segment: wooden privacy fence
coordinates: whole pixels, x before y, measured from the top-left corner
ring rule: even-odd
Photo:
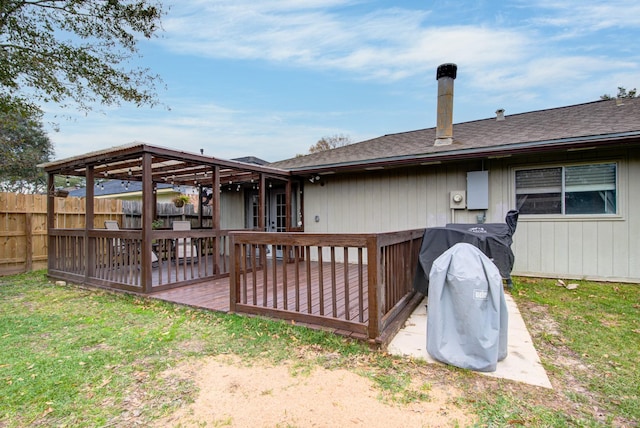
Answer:
[[[256,314],[326,326],[383,344],[399,326],[394,324],[397,319],[405,320],[398,314],[415,306],[413,283],[424,229],[406,231],[375,234],[332,234],[231,232],[230,310],[234,312]]]
[[[46,268],[48,252],[46,218],[47,214],[46,195],[0,193],[0,276],[8,275]],[[141,229],[142,202],[113,199],[94,199],[94,229],[104,229],[105,220],[116,220],[121,228]],[[64,198],[55,197],[55,229],[85,229],[85,198],[68,197]],[[179,209],[170,203],[158,203],[155,217],[163,223],[160,227],[168,228],[174,220],[189,220],[193,226],[198,226],[199,214],[190,203]],[[204,206],[202,216],[204,227],[211,227],[211,206]]]
[[[47,195],[21,194],[8,193],[0,192],[0,276],[26,272],[47,267],[48,250],[47,245]],[[66,198],[55,197],[55,228],[84,229],[85,225],[85,199],[72,197]],[[111,199],[95,199],[95,209],[94,228],[104,228],[104,220],[111,220],[122,221],[122,201]]]
[[[199,207],[202,211],[202,225],[199,224],[199,214],[196,208],[193,204],[186,204],[182,207],[177,207],[172,203],[158,203],[156,208],[155,219],[161,223],[157,228],[170,228],[173,222],[183,220],[190,221],[193,227],[212,228],[212,206],[208,205]],[[122,200],[122,209],[123,217],[120,227],[126,229],[142,229],[142,201],[136,200]]]

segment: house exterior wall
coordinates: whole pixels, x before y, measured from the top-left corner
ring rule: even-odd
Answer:
[[[435,165],[416,168],[408,168],[349,175],[330,175],[322,177],[319,183],[305,183],[304,194],[304,207],[305,231],[315,233],[352,233],[385,232],[427,227],[443,226],[451,221],[451,211],[449,207],[449,191],[466,189],[466,173],[472,165],[480,166],[480,162],[468,165],[461,164],[449,166]],[[458,209],[454,215],[457,222],[475,222],[476,213]],[[320,221],[314,221],[317,215]]]
[[[231,192],[223,192],[220,196],[220,227],[223,229],[243,229],[245,224],[244,220],[245,216],[244,200],[244,196],[243,192],[237,192],[233,191]]]
[[[637,148],[626,150],[594,150],[488,160],[377,171],[359,174],[322,176],[320,183],[306,183],[304,190],[304,231],[312,233],[353,233],[384,232],[427,227],[441,227],[449,223],[476,223],[478,214],[485,214],[487,222],[503,223],[507,211],[515,208],[515,169],[523,167],[537,167],[612,160],[618,163],[617,216],[520,216],[512,247],[516,257],[513,274],[547,277],[578,278],[640,282],[640,232],[640,152]],[[489,209],[485,211],[450,210],[449,193],[454,190],[466,190],[466,173],[485,169],[489,171]]]

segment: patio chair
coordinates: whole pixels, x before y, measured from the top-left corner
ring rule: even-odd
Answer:
[[[119,226],[117,221],[113,220],[106,220],[104,223],[106,229],[111,230],[119,230]]]
[[[120,230],[118,222],[113,220],[106,220],[104,223],[106,229],[111,230]],[[114,239],[114,247],[118,253],[124,252],[125,248],[125,244],[119,239]],[[158,258],[156,254],[152,250],[151,255],[152,259],[152,263],[158,263]]]
[[[176,261],[183,259],[189,260],[194,259],[194,263],[198,261],[198,251],[196,246],[192,242],[190,237],[185,238],[181,238],[177,239],[174,243],[175,247],[175,255]],[[186,231],[191,230],[191,223],[188,221],[174,221],[172,226],[174,231]]]
[[[114,254],[119,255],[124,252],[124,243],[121,242],[121,240],[116,238],[117,239],[113,239],[112,244]],[[104,223],[106,230],[120,230],[118,222],[113,220],[106,220]]]

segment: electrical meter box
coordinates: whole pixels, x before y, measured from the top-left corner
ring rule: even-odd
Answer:
[[[466,209],[466,191],[462,190],[455,190],[450,192],[450,209]]]
[[[472,171],[467,173],[467,193],[466,204],[468,210],[484,210],[489,209],[489,190],[488,171]]]

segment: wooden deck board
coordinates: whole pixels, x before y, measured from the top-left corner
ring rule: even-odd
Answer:
[[[267,277],[268,285],[265,289],[263,271],[257,271],[255,277],[248,273],[246,289],[242,285],[241,302],[254,303],[254,277],[256,282],[255,287],[258,291],[256,298],[258,306],[262,305],[266,293],[267,308],[295,311],[297,300],[300,313],[329,316],[340,319],[345,319],[345,294],[344,265],[336,263],[335,272],[335,294],[336,310],[335,315],[333,309],[333,293],[331,267],[328,263],[323,263],[323,279],[324,311],[321,312],[319,303],[320,285],[319,279],[320,265],[316,262],[310,262],[311,295],[313,303],[310,310],[308,306],[308,295],[306,262],[302,261],[298,263],[298,280],[296,285],[296,263],[286,263],[288,283],[285,308],[282,262],[277,263],[277,292],[274,300],[272,271],[269,269]],[[150,296],[163,300],[217,311],[228,312],[230,303],[230,284],[228,277],[158,292],[153,292]],[[358,274],[357,267],[349,266],[349,316],[347,320],[357,322],[367,322],[367,289],[365,276],[362,295],[364,315],[362,321],[359,318],[359,307]]]

